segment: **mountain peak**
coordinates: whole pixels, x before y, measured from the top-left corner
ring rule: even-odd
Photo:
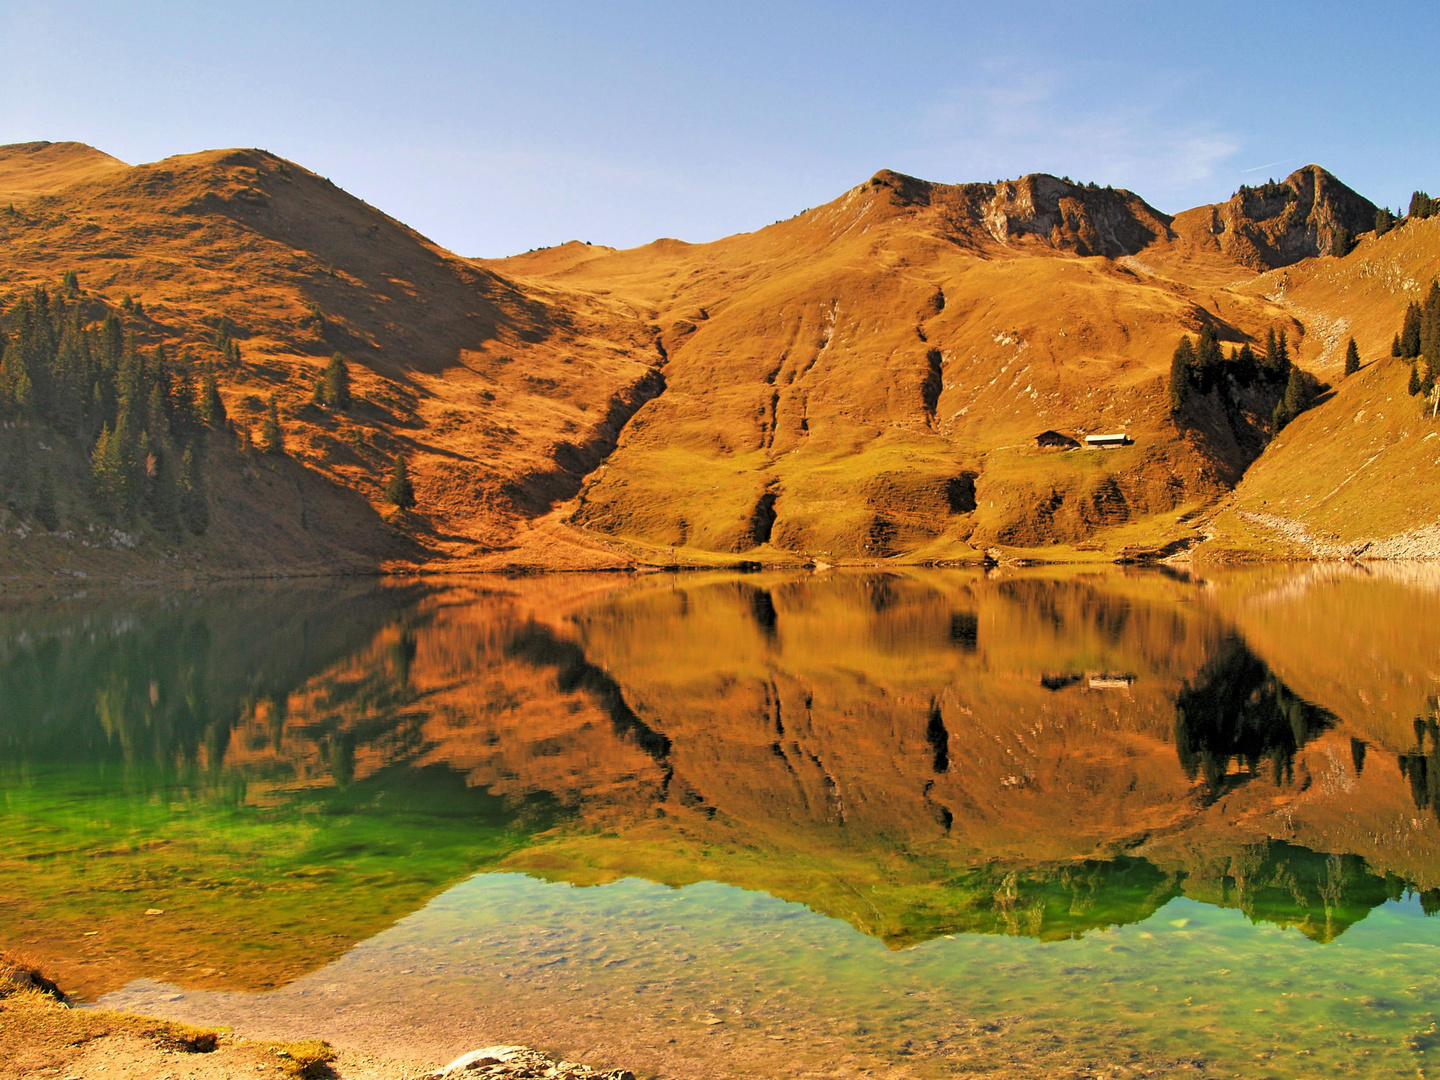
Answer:
[[[958,240],[979,243],[990,241],[1009,247],[1036,243],[1083,256],[1118,257],[1137,253],[1168,234],[1169,218],[1129,191],[1073,181],[1045,173],[1030,173],[1013,180],[955,185],[936,184],[884,168],[863,185],[861,190],[888,191],[891,203],[898,208],[932,207],[939,211],[944,227]]]
[[[1242,186],[1228,201],[1186,212],[1185,231],[1202,244],[1214,244],[1237,261],[1256,270],[1277,269],[1311,257],[1346,253],[1357,235],[1374,227],[1376,207],[1320,166],[1311,163],[1291,173],[1284,181]]]

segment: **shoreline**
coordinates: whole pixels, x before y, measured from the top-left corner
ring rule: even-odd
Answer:
[[[562,1060],[526,1045],[493,1045],[472,1050],[447,1063],[420,1063],[339,1047],[318,1039],[280,1040],[244,1037],[224,1027],[198,1026],[126,1012],[77,1005],[34,963],[0,951],[0,1079],[48,1074],[81,1078],[101,1070],[124,1077],[184,1076],[198,1080],[226,1080],[240,1071],[279,1074],[292,1080],[439,1080],[446,1077],[473,1076],[497,1080],[525,1080],[539,1076],[552,1080],[636,1080],[634,1072],[621,1068],[602,1070],[581,1063]]]

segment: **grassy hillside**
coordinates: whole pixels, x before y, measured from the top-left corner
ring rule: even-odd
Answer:
[[[1211,524],[1209,550],[1222,558],[1236,552],[1286,553],[1303,557],[1429,558],[1440,554],[1440,488],[1432,480],[1440,449],[1435,441],[1440,431],[1430,400],[1408,393],[1410,362],[1390,357],[1392,338],[1401,326],[1407,304],[1420,302],[1440,271],[1440,219],[1414,220],[1380,237],[1366,236],[1345,259],[1325,258],[1259,276],[1245,288],[1280,302],[1309,324],[1312,366],[1336,385],[1333,394],[1289,425],[1255,464]],[[1364,365],[1357,374],[1343,377],[1344,348],[1354,336]]]
[[[652,339],[627,311],[601,302],[524,289],[450,254],[314,174],[261,151],[215,151],[143,166],[95,168],[97,152],[76,145],[48,150],[49,171],[5,169],[35,188],[47,177],[52,186],[0,213],[0,294],[9,310],[37,286],[57,288],[62,271],[75,271],[86,318],[122,311],[139,350],[192,348],[193,362],[218,364],[222,394],[236,432],[258,430],[271,395],[278,401],[288,456],[272,460],[228,453],[228,436],[207,457],[216,520],[210,534],[188,546],[217,568],[354,566],[459,561],[509,545],[518,525],[573,493],[635,406],[658,388]],[[150,555],[175,553],[136,522],[105,521],[87,503],[82,476],[89,445],[61,445],[56,474],[63,529],[77,536],[98,524],[138,532]],[[351,370],[354,405],[342,411],[311,405],[313,386],[332,355],[340,354]],[[416,514],[396,514],[383,499],[384,478],[398,453],[408,455],[420,502]],[[64,539],[30,537],[18,544],[9,529],[10,564],[45,564],[86,554]],[[293,488],[334,511],[287,513],[281,506]],[[222,326],[239,346],[238,362],[213,345]],[[276,492],[251,500],[243,478],[253,475]],[[37,429],[26,437],[36,454],[56,436]],[[313,552],[291,552],[288,538],[308,533]]]
[[[604,469],[589,478],[574,520],[591,529],[656,545],[832,558],[954,557],[991,545],[1030,547],[1064,542],[1114,548],[1106,530],[1148,518],[1163,527],[1177,511],[1213,500],[1237,479],[1264,439],[1240,438],[1228,421],[1173,422],[1166,389],[1171,353],[1180,335],[1210,326],[1231,346],[1258,340],[1277,325],[1303,343],[1306,329],[1282,304],[1244,285],[1255,256],[1171,227],[1171,220],[1128,192],[1088,188],[1040,175],[1001,185],[942,186],[884,172],[831,203],[757,232],[700,246],[666,241],[623,253],[571,245],[490,264],[510,276],[628,298],[661,327],[666,393],[640,410]],[[1325,221],[1354,220],[1369,205],[1318,169],[1296,173],[1276,219],[1230,218],[1274,240],[1263,253],[1274,262],[1301,257],[1324,240]],[[1032,437],[1050,427],[1074,435],[1124,430],[1135,445],[1102,454],[1041,452]],[[1274,401],[1268,398],[1242,426],[1265,426]]]
[[[102,178],[129,168],[124,162],[87,145],[73,142],[36,142],[0,146],[0,202],[12,204],[53,192],[74,183]]]
[[[1400,314],[1436,270],[1439,222],[1415,222],[1338,257],[1375,214],[1370,204],[1318,167],[1171,218],[1132,194],[1038,175],[996,184],[938,185],[885,171],[830,203],[764,229],[699,246],[666,239],[627,252],[576,243],[500,261],[463,260],[305,169],[259,150],[212,151],[131,167],[79,143],[0,147],[0,310],[0,326],[16,341],[21,310],[48,289],[59,339],[66,319],[95,328],[113,314],[145,366],[166,349],[173,372],[214,372],[228,418],[195,442],[211,510],[205,535],[168,534],[142,513],[108,511],[89,477],[100,421],[74,429],[11,410],[0,442],[6,468],[0,559],[12,581],[63,568],[90,573],[371,571],[384,568],[605,567],[642,562],[977,559],[985,551],[1091,560],[1191,539],[1265,446],[1283,384],[1227,377],[1172,413],[1170,359],[1180,335],[1213,332],[1226,352],[1284,330],[1296,361],[1335,381],[1345,340],[1354,332],[1368,361],[1385,350]],[[1352,430],[1311,446],[1379,367],[1288,428],[1226,513],[1205,525],[1219,550],[1293,550],[1254,515],[1275,491],[1314,502],[1371,455]],[[1040,450],[1033,437],[1048,428],[1071,436],[1124,431],[1133,444],[1104,452]],[[353,400],[343,407],[316,397],[316,383],[337,355],[349,369]],[[393,506],[386,481],[403,455],[417,491],[414,510]],[[284,436],[284,454],[256,452],[272,398]],[[1371,530],[1404,530],[1429,512],[1399,506]],[[188,441],[143,431],[177,467]],[[1357,509],[1385,493],[1352,483]]]

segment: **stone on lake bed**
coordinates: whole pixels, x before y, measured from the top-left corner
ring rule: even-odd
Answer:
[[[433,1078],[455,1077],[478,1073],[495,1080],[525,1080],[544,1077],[548,1080],[635,1080],[634,1074],[628,1070],[597,1071],[585,1065],[566,1061],[556,1062],[548,1055],[528,1047],[512,1045],[497,1045],[471,1051],[454,1060],[442,1070],[431,1074]]]
[[[503,1046],[497,1045],[471,1051],[454,1060],[436,1075],[446,1076],[506,1062],[512,1057],[530,1049],[524,1046]]]

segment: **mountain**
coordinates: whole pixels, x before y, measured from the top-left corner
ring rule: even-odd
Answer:
[[[589,478],[574,520],[587,528],[652,544],[722,551],[803,552],[820,557],[963,556],[983,547],[1092,544],[1104,529],[1191,512],[1228,491],[1262,448],[1277,393],[1255,394],[1226,411],[1213,400],[1187,425],[1172,420],[1166,387],[1172,351],[1180,335],[1211,327],[1228,346],[1257,342],[1276,325],[1303,342],[1306,326],[1270,296],[1243,289],[1252,252],[1159,213],[1133,194],[1034,175],[1012,183],[946,186],[883,172],[831,203],[760,231],[700,246],[667,241],[623,252],[572,245],[488,264],[516,278],[628,299],[662,328],[667,392],[638,412],[604,470]],[[1231,231],[1267,238],[1265,251],[1288,253],[1375,208],[1313,166],[1285,182],[1306,193],[1277,212],[1246,198],[1212,211]],[[1037,449],[1033,436],[1050,427],[1076,436],[1123,430],[1135,444],[1101,454],[1056,454]]]
[[[1393,335],[1400,329],[1407,304],[1421,302],[1440,271],[1440,219],[1412,220],[1380,237],[1366,236],[1344,260],[1320,259],[1261,275],[1246,286],[1252,292],[1271,296],[1311,326],[1313,368],[1334,384],[1334,392],[1287,427],[1249,471],[1208,527],[1209,547],[1218,554],[1256,552],[1306,557],[1432,558],[1440,555],[1440,487],[1430,482],[1436,462],[1435,439],[1439,432],[1432,401],[1408,393],[1410,362],[1390,356]],[[1363,364],[1357,374],[1343,378],[1344,349],[1351,336],[1356,340]]]
[[[1210,537],[1221,555],[1267,546],[1233,507],[1290,445],[1303,463],[1325,401],[1271,445],[1272,414],[1286,386],[1226,368],[1171,410],[1170,357],[1181,334],[1212,333],[1226,353],[1284,330],[1297,363],[1332,379],[1352,322],[1368,359],[1393,328],[1434,244],[1426,221],[1352,246],[1376,208],[1316,165],[1217,205],[1168,216],[1132,193],[1039,174],[1001,183],[941,185],[885,170],[831,202],[760,230],[701,245],[666,239],[628,251],[575,243],[496,261],[460,258],[306,169],[260,150],[210,151],[132,167],[79,143],[0,147],[0,188],[15,195],[0,213],[0,316],[11,336],[37,286],[52,292],[58,341],[66,318],[95,326],[114,313],[144,359],[159,345],[194,378],[213,367],[230,421],[200,437],[211,527],[191,537],[103,514],[87,477],[101,423],[59,431],[25,422],[3,432],[1,562],[22,579],[62,566],[91,573],[152,574],[179,565],[204,573],[611,567],[644,562],[978,559],[986,550],[1033,558],[1149,557]],[[1050,429],[1071,437],[1124,432],[1129,444],[1098,452],[1044,450],[1034,437]],[[337,353],[351,372],[352,406],[321,405],[314,386]],[[1378,253],[1403,247],[1418,276],[1385,294]],[[417,492],[414,511],[389,505],[385,481],[403,454]],[[254,449],[273,396],[285,438],[284,455]],[[44,477],[53,477],[56,530],[36,527]],[[154,436],[173,472],[185,446]],[[1280,467],[1287,489],[1303,494],[1312,482]],[[1362,290],[1382,315],[1355,308]],[[1346,469],[1352,447],[1326,469]]]
[[[85,178],[43,192],[0,215],[7,307],[37,285],[55,289],[62,270],[75,270],[87,318],[136,300],[142,314],[124,318],[142,354],[160,344],[221,365],[221,393],[237,426],[257,430],[271,394],[277,396],[289,456],[235,455],[219,437],[207,457],[216,521],[199,548],[214,567],[364,568],[458,558],[507,543],[518,522],[573,494],[582,475],[597,464],[634,408],[658,389],[658,355],[644,327],[602,300],[524,288],[448,252],[313,173],[259,150],[215,151],[93,173],[97,153],[71,149],[65,156]],[[398,522],[385,519],[380,488],[398,452],[409,453],[425,514]],[[350,364],[356,405],[344,414],[310,405],[312,387],[330,356],[339,352]],[[62,557],[86,562],[85,551],[54,552],[55,540],[34,537],[13,558],[42,565]],[[62,517],[83,529],[97,518],[76,484],[58,493]],[[239,347],[239,362],[227,362],[213,343],[222,325]],[[82,471],[89,447],[58,447],[74,460],[61,474]],[[256,484],[276,489],[259,500],[246,497]],[[67,176],[51,152],[57,184]]]
[[[1317,166],[1311,164],[1291,174],[1282,183],[1269,182],[1259,187],[1244,187],[1225,203],[1199,207],[1177,216],[1173,222],[1175,231],[1196,247],[1214,247],[1238,263],[1257,270],[1275,269],[1322,255],[1345,255],[1354,236],[1374,228],[1376,207]]]

